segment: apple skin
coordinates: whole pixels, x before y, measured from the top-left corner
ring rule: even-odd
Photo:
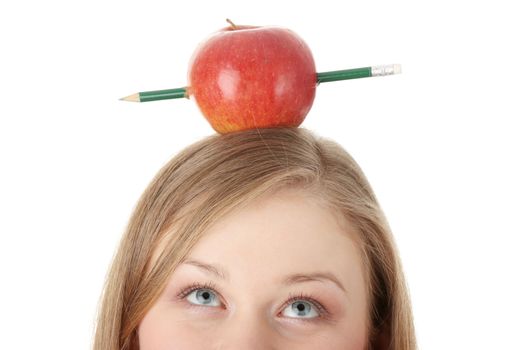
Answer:
[[[280,27],[230,26],[215,33],[198,46],[191,60],[188,75],[188,94],[194,98],[200,110],[214,129],[221,134],[255,128],[297,127],[303,122],[313,103],[317,82],[315,64],[311,51],[305,42],[296,34],[288,29]]]

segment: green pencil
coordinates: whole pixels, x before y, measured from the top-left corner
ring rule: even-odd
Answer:
[[[317,73],[317,82],[320,83],[361,78],[391,75],[401,73],[401,65],[397,64],[393,64],[389,65],[375,66],[351,69],[325,72]],[[150,91],[140,92],[121,98],[121,100],[135,102],[146,102],[159,100],[180,98],[187,97],[187,91],[186,86],[182,88]]]

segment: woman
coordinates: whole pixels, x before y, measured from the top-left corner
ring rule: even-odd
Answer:
[[[109,272],[101,301],[93,350],[237,349],[380,349],[411,350],[416,348],[410,303],[397,251],[386,221],[369,184],[356,162],[336,143],[320,138],[303,128],[283,128],[254,130],[211,136],[188,147],[163,167],[143,194],[131,218]]]

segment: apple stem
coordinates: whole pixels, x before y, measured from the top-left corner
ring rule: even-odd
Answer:
[[[231,25],[232,29],[236,30],[237,28],[237,27],[231,20],[227,18],[226,21]]]

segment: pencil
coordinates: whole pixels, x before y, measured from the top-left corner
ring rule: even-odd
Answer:
[[[351,69],[325,72],[317,73],[317,84],[327,82],[371,77],[382,76],[397,74],[401,73],[401,65],[397,64],[374,66]],[[186,86],[181,88],[150,91],[140,92],[121,98],[121,100],[133,102],[146,102],[159,100],[180,98],[187,97],[187,90]]]
[[[318,83],[329,82],[343,80],[362,78],[379,76],[383,76],[401,73],[401,65],[397,64],[392,64],[390,65],[375,66],[367,67],[327,72],[317,73],[317,79]]]
[[[146,102],[167,99],[172,99],[186,97],[187,88],[176,88],[176,89],[172,89],[149,91],[136,93],[122,98],[120,99],[122,100],[134,102]]]

